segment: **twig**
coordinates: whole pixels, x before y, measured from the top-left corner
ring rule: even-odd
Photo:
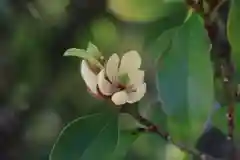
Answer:
[[[213,160],[219,160],[221,159],[217,159],[211,156],[200,152],[194,149],[190,149],[180,144],[175,142],[168,133],[164,131],[159,129],[155,124],[143,117],[139,115],[134,117],[135,118],[143,125],[147,127],[145,128],[139,128],[139,132],[146,132],[153,133],[160,136],[162,138],[166,141],[171,143],[177,147],[184,152],[188,153],[189,154],[197,157],[201,159],[202,160],[206,160],[206,158],[211,158]]]
[[[231,140],[233,139],[234,129],[234,113],[235,99],[235,95],[234,84],[232,78],[232,72],[230,66],[225,63],[224,63],[221,68],[222,70],[222,74],[223,84],[225,92],[225,96],[227,97],[228,105],[228,112],[226,116],[228,121],[228,139]]]

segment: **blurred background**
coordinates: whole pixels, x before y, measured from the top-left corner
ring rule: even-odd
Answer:
[[[96,108],[98,102],[87,93],[85,85],[79,73],[79,59],[72,57],[62,57],[63,53],[69,48],[78,48],[85,49],[90,40],[97,45],[102,53],[107,56],[114,52],[122,54],[130,49],[138,50],[142,55],[144,64],[148,70],[147,77],[150,81],[155,72],[151,64],[153,59],[147,51],[149,46],[166,30],[182,23],[186,14],[186,7],[183,0],[0,0],[0,160],[47,160],[52,146],[56,138],[63,126],[77,117],[87,114]],[[160,140],[153,136],[143,136],[137,140],[129,152],[126,158],[130,160],[135,159],[141,160],[158,159],[164,159],[165,151]],[[123,125],[127,126],[132,123],[135,124],[134,120],[128,117],[123,121]],[[150,82],[149,89],[154,96],[154,82]],[[156,98],[150,95],[149,97]]]

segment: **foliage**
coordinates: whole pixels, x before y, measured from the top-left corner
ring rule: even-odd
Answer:
[[[200,158],[202,153],[213,159],[216,154],[204,148],[198,148],[196,144],[209,145],[210,141],[202,143],[212,128],[217,128],[218,133],[229,138],[233,132],[233,137],[229,143],[236,147],[239,140],[240,130],[237,124],[240,123],[239,105],[240,93],[237,87],[240,77],[239,19],[240,15],[239,9],[240,5],[239,0],[204,0],[204,8],[194,0],[106,0],[106,4],[99,0],[87,1],[55,0],[48,4],[43,0],[13,2],[2,0],[0,4],[0,28],[8,29],[0,32],[3,39],[0,43],[0,95],[4,95],[0,104],[0,132],[2,137],[0,147],[0,158],[9,159],[91,160],[157,159],[174,160],[173,154],[178,155],[177,160]],[[98,96],[92,97],[89,93],[79,73],[79,62],[84,59],[97,71],[104,68],[106,61],[112,53],[123,54],[130,50],[135,50],[141,54],[147,91],[144,97],[139,102],[116,107],[109,97]],[[122,84],[128,84],[132,77],[125,73],[118,77]],[[223,16],[227,17],[227,23],[223,20]],[[126,113],[129,117],[122,118]],[[222,10],[226,5],[227,11]],[[216,109],[215,104],[220,104]]]

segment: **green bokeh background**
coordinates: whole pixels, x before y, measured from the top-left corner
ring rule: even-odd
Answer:
[[[91,41],[98,46],[101,51],[107,56],[115,52],[122,54],[130,49],[134,49],[140,52],[143,58],[144,67],[148,70],[146,79],[149,81],[149,93],[151,98],[155,99],[155,86],[153,81],[154,70],[152,64],[154,57],[151,57],[146,51],[147,46],[160,36],[165,30],[178,25],[182,23],[186,14],[186,8],[181,0],[153,0],[149,1],[145,0],[138,1],[134,0],[110,0],[108,1],[100,0],[0,0],[0,7],[0,124],[0,160],[47,160],[50,151],[61,129],[69,122],[78,117],[86,114],[96,109],[99,102],[89,95],[79,72],[79,64],[80,60],[76,58],[62,57],[64,51],[69,48],[86,48],[89,41]],[[152,135],[146,135],[138,139],[128,153],[126,159],[132,160],[133,159],[143,160],[156,159],[165,159],[165,153],[164,142],[160,139]],[[125,119],[123,117],[121,122],[124,127],[131,127],[136,123],[132,118]]]

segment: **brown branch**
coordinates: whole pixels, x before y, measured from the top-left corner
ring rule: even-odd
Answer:
[[[147,128],[140,128],[139,127],[138,132],[142,132],[153,133],[159,136],[165,140],[165,141],[170,143],[174,145],[184,152],[185,152],[196,157],[197,157],[202,160],[209,160],[207,159],[216,160],[223,160],[221,159],[217,159],[209,155],[202,153],[197,150],[188,148],[185,146],[181,144],[175,142],[167,132],[162,130],[153,123],[147,119],[139,115],[134,117],[134,118],[140,122],[140,123],[146,127]]]
[[[228,108],[228,112],[226,118],[227,116],[228,126],[228,139],[231,140],[233,139],[234,131],[234,115],[235,99],[235,86],[233,80],[233,70],[230,64],[224,63],[223,64],[221,68],[222,68],[222,73],[223,85],[225,93],[226,99],[227,97]]]

